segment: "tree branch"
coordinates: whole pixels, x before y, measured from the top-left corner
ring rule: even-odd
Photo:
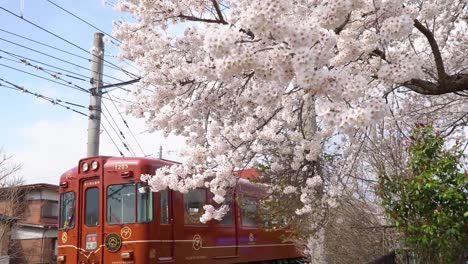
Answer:
[[[219,21],[223,24],[228,24],[225,20],[223,16],[222,11],[221,11],[218,3],[217,0],[212,0],[213,5],[217,13]]]
[[[200,18],[192,16],[189,16],[181,14],[177,17],[191,21],[200,22],[212,23],[221,24],[227,24],[227,22],[219,20],[212,19],[208,19]]]
[[[432,52],[434,57],[437,70],[438,74],[439,82],[443,84],[446,80],[447,76],[444,66],[441,54],[437,43],[432,32],[429,29],[419,22],[419,20],[415,19],[414,21],[414,25],[427,39],[431,47]]]
[[[346,18],[344,22],[341,25],[334,29],[335,34],[339,35],[349,21],[351,16],[351,13],[349,13]]]
[[[415,92],[426,95],[439,95],[464,91],[468,91],[468,74],[456,74],[452,75],[446,77],[445,81],[442,84],[439,80],[439,83],[436,83],[420,79],[414,79],[402,84]]]

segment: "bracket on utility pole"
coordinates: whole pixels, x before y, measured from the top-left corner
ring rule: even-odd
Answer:
[[[90,91],[89,120],[88,121],[88,132],[87,155],[88,157],[97,156],[99,155],[100,123],[101,115],[101,102],[102,92],[101,88],[103,83],[102,79],[103,73],[103,64],[104,52],[103,33],[94,33],[94,41],[92,53],[92,74],[91,81],[92,87]]]

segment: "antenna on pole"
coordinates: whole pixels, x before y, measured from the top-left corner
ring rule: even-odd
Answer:
[[[97,156],[99,155],[100,123],[101,117],[101,102],[102,92],[101,88],[103,84],[102,78],[103,74],[103,69],[104,47],[103,38],[104,34],[98,32],[94,34],[94,42],[92,52],[92,76],[90,81],[92,86],[90,90],[89,121],[88,119],[88,132],[87,155],[88,157]]]

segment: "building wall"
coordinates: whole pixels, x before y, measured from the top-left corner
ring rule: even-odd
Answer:
[[[20,222],[26,223],[37,224],[42,224],[46,225],[51,224],[57,224],[57,218],[42,217],[41,212],[42,212],[42,208],[46,202],[45,200],[30,200],[28,202]]]
[[[0,199],[0,214],[17,217],[20,218],[13,227],[8,238],[3,237],[0,242],[0,257],[2,252],[6,251],[10,257],[10,263],[55,263],[55,249],[57,236],[58,210],[58,204],[51,201],[58,202],[59,198],[58,190],[50,190],[50,185],[44,188],[40,185],[34,185],[23,189],[26,193],[24,203],[18,203],[17,199],[10,199],[7,191]]]
[[[12,240],[13,246],[12,252],[10,252],[10,264],[22,264],[55,263],[55,259],[54,248],[55,238],[45,238],[43,239],[32,239]]]
[[[45,190],[35,190],[28,193],[27,192],[26,199],[29,200],[54,200],[58,201],[59,197],[59,195],[57,191]]]

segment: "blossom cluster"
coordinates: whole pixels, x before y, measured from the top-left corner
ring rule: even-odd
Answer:
[[[414,19],[418,19],[435,33],[447,71],[464,73],[468,70],[466,26],[462,18],[468,15],[460,0],[444,1],[384,0],[234,0],[218,1],[178,0],[155,1],[149,0],[119,0],[116,9],[131,13],[136,21],[116,23],[114,34],[122,40],[120,57],[133,61],[142,68],[143,78],[135,92],[134,103],[127,109],[132,115],[146,118],[150,131],[160,130],[167,134],[181,135],[187,138],[187,147],[183,163],[177,166],[156,170],[155,175],[142,177],[154,191],[170,188],[182,192],[205,185],[213,193],[218,206],[206,206],[202,221],[218,218],[225,213],[222,204],[228,189],[236,185],[237,179],[232,172],[240,168],[262,166],[266,175],[305,175],[311,164],[318,160],[324,148],[324,141],[338,134],[350,139],[358,131],[388,117],[397,100],[405,100],[391,116],[403,119],[427,103],[431,106],[443,103],[448,105],[446,113],[457,113],[439,121],[442,125],[460,121],[460,103],[448,104],[446,99],[416,98],[411,95],[400,96],[393,91],[413,79],[433,80],[437,72],[430,46],[425,35],[414,27]],[[291,183],[283,184],[282,194],[300,193],[303,208],[297,208],[299,214],[322,214],[313,210],[318,198],[322,206],[333,206],[336,189],[332,187],[325,176],[309,175],[305,186],[296,186]]]

